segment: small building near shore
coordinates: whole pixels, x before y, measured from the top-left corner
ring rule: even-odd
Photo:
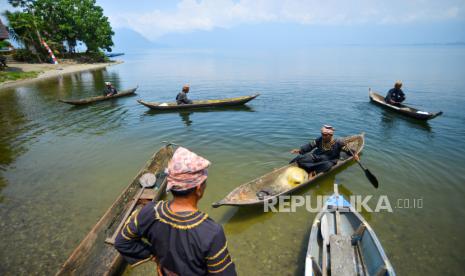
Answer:
[[[7,29],[2,22],[0,18],[0,41],[5,41],[3,40],[9,39],[9,34]]]

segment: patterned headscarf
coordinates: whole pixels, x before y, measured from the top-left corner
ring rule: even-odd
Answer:
[[[173,190],[178,191],[188,190],[201,184],[207,179],[208,173],[209,161],[183,147],[179,147],[174,153],[172,159],[169,161],[167,170],[168,178],[167,191]]]

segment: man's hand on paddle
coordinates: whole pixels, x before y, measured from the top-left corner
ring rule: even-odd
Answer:
[[[290,152],[294,154],[300,154],[300,149],[292,149]]]
[[[359,161],[360,159],[358,154],[356,152],[353,156],[356,161]]]

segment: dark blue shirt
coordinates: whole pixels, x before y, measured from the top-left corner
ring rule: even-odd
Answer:
[[[177,95],[176,100],[178,105],[185,104],[190,104],[193,102],[187,98],[187,93],[183,92],[181,92]]]
[[[310,143],[303,145],[300,149],[300,154],[305,154],[311,152],[315,158],[322,159],[321,161],[339,160],[340,156],[341,150],[351,155],[350,151],[346,146],[343,140],[339,139],[334,139],[330,142],[324,144],[322,137],[317,138],[317,139],[310,141]]]
[[[385,98],[385,101],[389,103],[390,102],[392,101],[400,103],[401,102],[405,100],[405,96],[404,92],[401,89],[393,88],[389,90]]]
[[[107,95],[109,94],[110,96],[118,94],[117,93],[116,87],[115,89],[113,86],[107,86],[105,92],[106,96]]]

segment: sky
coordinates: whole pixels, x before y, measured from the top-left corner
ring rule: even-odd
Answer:
[[[465,42],[465,0],[446,0],[442,1],[422,0],[393,0],[389,1],[369,0],[328,0],[324,1],[312,0],[139,0],[135,1],[115,0],[97,0],[97,4],[104,8],[105,15],[109,17],[112,26],[118,34],[118,30],[136,32],[143,39],[154,43],[176,45],[185,44],[197,46],[207,45],[237,45],[242,43],[267,45],[296,44],[312,44],[316,43],[329,44],[387,44],[442,43]],[[0,0],[0,10],[7,6],[6,0]]]
[[[291,24],[305,26],[351,26],[355,27],[375,25],[386,26],[392,26],[428,23],[432,24],[450,22],[464,25],[465,15],[465,1],[461,0],[434,1],[424,0],[393,0],[389,1],[357,0],[350,1],[344,0],[329,0],[325,1],[311,0],[218,0],[144,1],[136,1],[137,5],[131,5],[130,1],[98,0],[98,3],[104,7],[114,27],[123,27],[135,30],[151,40],[156,40],[166,34],[181,33],[188,33],[194,31],[211,31],[219,28],[230,29],[244,25]],[[271,33],[274,28],[270,28]]]

